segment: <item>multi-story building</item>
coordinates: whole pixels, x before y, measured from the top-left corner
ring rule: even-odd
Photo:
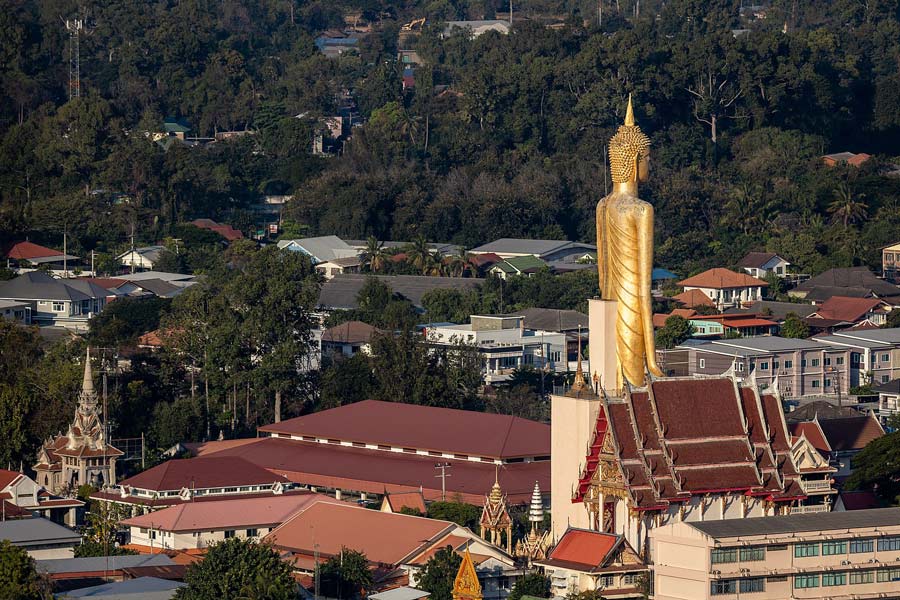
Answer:
[[[740,273],[723,268],[714,268],[683,280],[677,283],[687,292],[694,290],[700,291],[712,301],[719,310],[730,308],[740,308],[762,299],[764,289],[768,287],[768,283],[762,280],[744,273]]]
[[[654,567],[654,596],[656,600],[753,597],[763,600],[830,598],[897,598],[900,594],[900,508],[889,508],[760,518],[674,523],[651,530],[650,535]]]
[[[900,279],[900,242],[882,248],[882,276],[889,281],[897,284]]]
[[[753,376],[760,385],[773,385],[777,382],[778,391],[786,397],[798,397],[812,395],[846,395],[851,387],[860,384],[859,355],[849,345],[837,346],[824,344],[819,341],[765,336],[761,337],[716,340],[698,344],[693,342],[679,346],[673,351],[663,352],[661,361],[667,370],[676,375],[717,375],[733,371],[738,378]]]
[[[884,329],[849,330],[837,332],[831,335],[812,338],[816,342],[836,348],[848,348],[851,352],[851,376],[855,372],[858,377],[851,379],[851,385],[862,385],[867,383],[882,384],[900,377],[900,328]]]
[[[440,325],[426,328],[424,333],[429,343],[435,346],[451,347],[463,344],[475,347],[483,358],[483,371],[486,384],[507,381],[515,369],[528,366],[548,372],[568,372],[566,334],[557,332],[526,329],[524,325],[524,317],[503,315],[493,316],[471,315],[471,324],[455,325]]]

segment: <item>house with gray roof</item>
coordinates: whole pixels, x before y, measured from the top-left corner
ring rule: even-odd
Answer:
[[[32,271],[0,284],[0,300],[27,303],[30,309],[32,322],[39,325],[48,325],[61,326],[76,331],[86,330],[89,319],[103,310],[110,292],[90,281],[74,279],[56,279],[42,272]]]
[[[56,594],[55,598],[62,600],[81,598],[89,598],[97,600],[172,600],[179,588],[186,587],[186,583],[155,577],[139,577],[118,582],[114,582],[78,589]]]
[[[360,252],[335,235],[282,240],[277,242],[277,248],[300,252],[309,256],[314,264],[331,261],[338,259],[357,257]]]
[[[41,517],[34,518],[0,521],[0,540],[7,540],[13,545],[23,549],[34,559],[49,559],[72,558],[74,554],[74,548],[81,543],[80,535],[68,528]]]
[[[578,262],[582,260],[589,262],[596,259],[596,246],[584,243],[560,240],[540,240],[509,238],[502,238],[470,250],[469,254],[495,254],[504,259],[527,256],[534,256],[546,262],[564,261],[569,262]]]
[[[144,270],[152,270],[155,264],[159,259],[162,253],[168,249],[164,246],[160,245],[147,246],[131,249],[117,256],[116,259],[121,265]]]
[[[389,287],[396,296],[409,300],[417,310],[423,310],[422,297],[430,291],[438,289],[467,290],[477,288],[483,280],[471,278],[459,278],[401,275],[391,276],[354,273],[355,274],[339,274],[324,283],[320,291],[318,305],[322,311],[359,309],[357,297],[368,278],[375,277]]]
[[[887,329],[843,330],[829,335],[816,336],[811,339],[824,345],[850,349],[855,369],[861,374],[854,386],[867,383],[882,384],[900,377],[900,328]]]

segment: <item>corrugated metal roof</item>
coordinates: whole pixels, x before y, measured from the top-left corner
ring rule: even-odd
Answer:
[[[166,554],[154,554],[152,555],[130,555],[102,557],[89,557],[61,559],[36,560],[36,567],[38,571],[50,574],[108,571],[119,570],[125,568],[148,566],[170,566],[175,564]]]
[[[44,518],[26,519],[0,522],[0,539],[10,541],[13,545],[25,547],[38,544],[79,544],[82,538],[70,529]]]
[[[763,517],[697,522],[691,522],[687,524],[716,539],[737,537],[842,530],[858,528],[870,528],[900,525],[900,508],[886,508],[841,512],[832,512]]]

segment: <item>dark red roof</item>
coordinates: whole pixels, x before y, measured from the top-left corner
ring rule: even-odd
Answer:
[[[882,506],[877,497],[872,491],[841,491],[839,496],[846,511],[855,510],[862,510],[878,508]]]
[[[885,434],[883,429],[875,417],[869,413],[869,415],[819,420],[819,424],[833,452],[860,450],[872,441],[881,437]]]
[[[260,427],[261,432],[299,436],[306,436],[404,448],[409,448],[491,458],[550,456],[550,429],[548,425],[512,416],[382,401],[368,400]]]
[[[674,300],[682,304],[688,308],[693,308],[699,306],[707,306],[714,307],[715,303],[705,294],[701,291],[697,289],[692,289],[683,292],[673,297]]]
[[[814,448],[824,455],[829,454],[832,450],[818,421],[814,421],[804,422],[794,422],[788,425],[792,436],[797,437],[804,435]]]
[[[568,529],[557,544],[551,551],[547,559],[553,561],[560,561],[579,566],[586,572],[603,566],[612,550],[617,546],[621,538],[617,535],[579,529]]]
[[[740,273],[723,268],[713,268],[678,282],[678,285],[685,287],[715,289],[727,289],[747,287],[767,287],[769,283],[744,273]]]
[[[858,298],[842,296],[834,296],[824,301],[817,310],[810,318],[810,323],[815,318],[853,323],[863,318],[871,311],[883,303],[882,300],[875,298]]]
[[[6,250],[6,257],[11,259],[20,260],[29,260],[37,258],[58,257],[62,257],[63,253],[60,251],[41,246],[27,241],[23,241],[14,244]]]
[[[435,457],[408,453],[393,452],[275,438],[262,438],[253,443],[226,449],[213,453],[209,457],[240,457],[300,484],[359,491],[376,494],[422,490],[427,501],[441,498],[441,480],[435,476]],[[460,493],[467,502],[480,504],[493,485],[495,476],[495,464],[460,460],[452,460],[446,481],[447,492],[453,494]],[[510,502],[520,503],[529,501],[537,480],[542,490],[549,490],[550,478],[550,461],[537,461],[506,464],[499,471],[499,482]]]
[[[276,482],[288,483],[287,479],[277,475],[240,457],[203,457],[199,458],[169,460],[121,482],[119,485],[158,491],[191,488],[199,489],[272,484]]]

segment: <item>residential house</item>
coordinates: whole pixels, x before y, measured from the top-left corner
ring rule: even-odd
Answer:
[[[129,529],[128,549],[146,553],[155,549],[189,550],[204,549],[214,544],[234,537],[258,541],[301,510],[315,502],[342,502],[319,494],[304,493],[262,497],[242,498],[195,503],[188,502],[122,520],[119,524]]]
[[[493,265],[488,271],[489,274],[499,277],[504,280],[511,276],[524,276],[529,277],[549,267],[545,262],[533,255],[527,255],[508,258]]]
[[[31,311],[31,303],[24,301],[4,300],[0,300],[0,317],[26,325],[32,324]]]
[[[162,245],[153,245],[131,249],[117,256],[116,259],[121,265],[143,270],[152,270],[162,253],[168,249]]]
[[[892,416],[900,414],[900,379],[894,379],[885,383],[881,383],[872,387],[873,393],[877,393],[879,398],[877,415],[884,423]]]
[[[891,305],[900,305],[900,287],[894,285],[877,277],[866,267],[851,267],[830,269],[799,284],[788,292],[789,296],[804,299],[814,304],[819,304],[834,296],[839,296],[861,298],[881,298]]]
[[[669,283],[677,280],[678,276],[674,273],[666,269],[660,268],[654,268],[651,273],[651,290],[656,293],[661,293],[663,288]]]
[[[190,502],[200,502],[238,498],[281,496],[295,487],[287,478],[239,457],[210,457],[169,460],[120,482],[114,487],[95,492],[90,498],[131,509],[133,515]]]
[[[710,296],[699,289],[690,289],[683,292],[672,297],[672,300],[687,309],[697,309],[702,307],[706,307],[715,309],[717,305],[716,301],[710,298]]]
[[[0,540],[8,540],[11,544],[24,550],[32,559],[43,559],[70,558],[74,556],[74,548],[82,543],[81,536],[72,530],[42,517],[0,521]]]
[[[188,133],[191,131],[189,124],[183,119],[172,117],[168,117],[164,119],[163,126],[163,132],[165,136],[176,138],[183,141]]]
[[[284,240],[280,240],[277,244],[279,248],[302,253],[308,255],[317,271],[328,279],[332,279],[336,275],[348,273],[358,273],[361,265],[360,255],[357,250],[336,236],[330,235],[318,237]]]
[[[315,39],[315,45],[322,54],[328,58],[335,58],[339,57],[345,53],[357,53],[359,42],[364,35],[358,32],[346,32],[338,30],[328,30]]]
[[[379,593],[367,595],[369,600],[421,600],[430,597],[430,593],[428,592],[407,586],[402,586],[398,588],[393,588]]]
[[[202,218],[190,222],[190,224],[201,229],[205,229],[217,233],[223,237],[228,243],[243,238],[242,232],[234,229],[232,226],[218,223],[210,219]]]
[[[809,304],[804,304],[792,302],[782,302],[765,300],[761,300],[753,303],[748,308],[733,308],[725,310],[725,314],[743,314],[747,315],[752,314],[781,323],[792,313],[803,319],[813,314],[816,310],[816,306]]]
[[[551,594],[554,599],[561,599],[588,592],[597,592],[604,598],[629,599],[644,599],[645,595],[641,588],[644,579],[649,578],[650,572],[646,564],[628,543],[624,536],[570,527],[550,551],[546,559],[535,561],[535,565],[543,568],[544,572],[551,582]]]
[[[822,158],[823,163],[829,167],[833,167],[842,164],[858,167],[870,159],[871,155],[864,153],[860,153],[858,154],[846,151],[824,155]]]
[[[851,386],[886,383],[900,376],[900,327],[889,329],[855,330],[837,331],[830,335],[815,336],[810,340],[837,348],[848,348],[851,352]]]
[[[92,283],[75,279],[67,280],[58,280],[42,272],[32,271],[5,282],[0,282],[0,300],[29,304],[32,322],[39,325],[51,325],[60,326],[77,331],[86,331],[89,319],[105,307],[108,291]]]
[[[426,514],[427,510],[423,493],[420,491],[413,491],[411,492],[398,492],[385,494],[382,500],[380,511],[385,512],[394,513],[410,511],[423,516]]]
[[[544,372],[564,373],[569,371],[567,338],[565,334],[548,331],[525,329],[524,317],[507,315],[489,316],[471,315],[470,324],[456,325],[438,325],[424,329],[425,338],[430,345],[449,349],[464,344],[476,348],[483,358],[482,372],[486,383],[495,383],[508,380],[516,369],[529,366]]]
[[[423,310],[422,298],[427,292],[437,289],[472,290],[478,287],[483,282],[474,278],[460,278],[402,275],[393,276],[375,275],[378,280],[386,284],[396,296],[410,301],[416,309]],[[359,309],[357,297],[360,291],[372,275],[360,273],[356,274],[339,274],[322,284],[318,301],[319,308],[323,311]]]
[[[843,328],[863,324],[867,324],[879,327],[885,324],[887,320],[887,315],[891,309],[889,304],[878,298],[858,298],[839,296],[832,296],[817,306],[815,311],[804,320],[811,326],[816,327],[818,320],[840,324]]]
[[[0,468],[0,499],[12,506],[27,511],[28,516],[34,515],[43,517],[57,523],[77,526],[79,519],[78,511],[83,508],[85,502],[72,498],[65,498],[53,495],[25,474]]]
[[[838,469],[834,477],[845,478],[852,472],[853,467],[852,463],[853,457],[857,454],[869,443],[885,435],[885,431],[874,414],[870,414],[848,417],[826,418],[813,418],[818,424],[828,444],[828,456],[830,463]]]
[[[745,378],[752,377],[759,385],[774,386],[777,381],[778,392],[787,398],[815,395],[847,395],[850,387],[858,385],[859,371],[857,364],[853,363],[851,348],[827,345],[815,340],[792,339],[773,336],[763,336],[749,339],[726,339],[697,343],[686,343],[679,346],[670,354],[664,354],[666,366],[672,363],[679,364],[683,370],[678,373],[694,375],[715,375],[732,372],[738,377]]]
[[[566,357],[571,371],[571,364],[579,359],[578,354],[580,345],[583,351],[587,346],[589,340],[588,321],[588,316],[578,311],[540,308],[534,307],[511,313],[510,316],[521,316],[524,320],[524,327],[529,330],[562,333],[566,335]],[[588,369],[586,361],[582,368]]]
[[[722,310],[733,307],[742,307],[762,299],[763,293],[768,284],[764,281],[743,273],[739,273],[723,268],[714,268],[683,280],[677,283],[687,292],[694,290],[698,290],[712,300],[717,309]]]
[[[751,314],[725,314],[721,315],[694,315],[687,318],[694,328],[693,338],[727,337],[734,335],[742,338],[774,335],[778,332],[779,324],[772,320]]]
[[[264,538],[292,564],[297,573],[312,575],[317,563],[339,556],[344,548],[352,548],[365,554],[375,574],[375,588],[396,587],[396,581],[408,580],[409,585],[416,586],[421,569],[437,551],[447,546],[459,553],[468,550],[472,557],[485,599],[503,600],[511,589],[511,579],[522,573],[515,566],[513,558],[501,549],[487,542],[468,529],[451,522],[395,513],[384,512],[347,504],[315,502],[296,514]]]
[[[469,253],[475,255],[493,253],[504,259],[508,259],[516,257],[533,256],[546,262],[565,261],[574,263],[581,261],[591,262],[596,260],[596,245],[560,240],[540,240],[509,238],[502,238],[470,250]]]
[[[470,504],[481,504],[498,475],[510,503],[521,504],[531,499],[535,481],[549,491],[550,456],[549,425],[504,415],[368,400],[260,427],[258,438],[187,445],[200,457],[218,457],[225,461],[237,457],[285,477],[299,486],[344,498],[357,498],[366,502],[379,499],[386,493],[421,491],[427,501],[458,496]],[[435,469],[435,461],[449,464],[444,479]]]
[[[443,257],[454,256],[458,256],[463,249],[460,245],[444,242],[427,242],[428,249],[433,253],[439,254]],[[384,250],[402,251],[405,248],[407,248],[413,243],[408,241],[386,240],[380,240],[379,245]],[[368,240],[345,240],[347,244],[361,254],[368,249]]]
[[[697,522],[678,522],[650,531],[654,577],[654,599],[659,600],[691,599],[699,600],[725,596],[770,599],[867,598],[896,598],[900,570],[900,508],[846,512],[830,512],[771,517]]]
[[[882,276],[888,281],[892,283],[900,283],[900,241],[882,248]]]
[[[97,583],[107,583],[111,581],[122,581],[129,578],[134,569],[140,572],[155,572],[159,574],[168,572],[170,577],[183,578],[185,568],[175,563],[169,556],[161,554],[151,555],[125,555],[48,559],[35,560],[36,571],[51,581],[56,589],[82,588]]]
[[[117,582],[113,582],[67,591],[56,595],[57,600],[65,600],[87,598],[94,600],[169,600],[174,599],[178,589],[188,586],[184,582],[155,577],[140,577]]]
[[[788,268],[792,263],[775,253],[765,252],[750,252],[737,263],[737,266],[751,276],[758,278],[764,278],[770,273],[780,277],[784,277],[788,275]]]
[[[458,32],[466,33],[470,39],[474,39],[488,32],[493,31],[506,36],[510,31],[512,27],[511,23],[507,20],[496,20],[452,21],[448,21],[441,37],[446,37]]]
[[[416,50],[404,49],[399,49],[397,60],[403,65],[420,65],[424,63],[421,57],[417,54]]]
[[[68,254],[27,241],[23,241],[6,246],[3,253],[7,263],[7,268],[13,270],[17,273],[23,273],[43,265],[48,265],[51,271],[66,278],[80,261],[79,257]]]
[[[834,510],[839,512],[848,511],[865,510],[877,508],[881,508],[883,504],[873,491],[867,490],[852,491],[842,490],[839,494],[834,506]]]
[[[371,354],[371,346],[372,338],[381,331],[368,324],[360,321],[348,321],[322,331],[320,346],[320,354],[322,358],[333,358],[337,355],[348,357],[358,353]]]

